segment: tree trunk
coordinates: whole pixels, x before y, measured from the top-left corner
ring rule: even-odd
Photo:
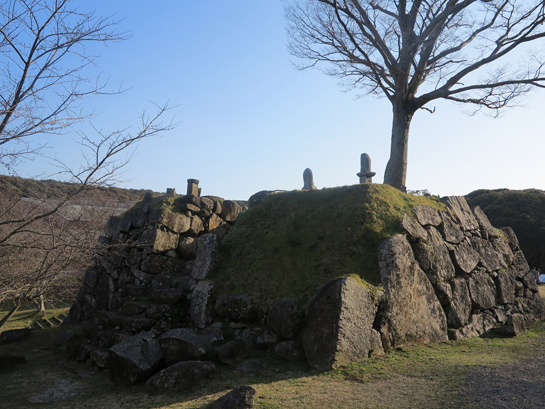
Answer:
[[[410,108],[408,101],[402,101],[393,103],[393,117],[390,158],[386,167],[384,179],[384,183],[392,186],[403,191],[406,190],[405,186],[407,169],[408,147],[409,130],[411,121],[414,114],[414,110]]]

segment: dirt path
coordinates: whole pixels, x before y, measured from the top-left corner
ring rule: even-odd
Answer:
[[[471,371],[464,389],[464,393],[473,403],[468,407],[473,408],[511,409],[540,409],[545,408],[545,354],[535,358],[493,367],[479,367]]]

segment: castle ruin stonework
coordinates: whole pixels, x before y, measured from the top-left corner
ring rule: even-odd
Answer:
[[[448,210],[441,211],[425,206],[414,207],[414,216],[405,215],[401,225],[404,233],[391,236],[379,248],[379,265],[383,291],[372,291],[350,277],[338,279],[324,285],[304,308],[288,297],[264,310],[251,296],[243,294],[224,294],[215,287],[210,274],[215,267],[218,248],[239,214],[245,210],[244,204],[212,197],[199,197],[193,192],[175,199],[176,212],[163,208],[152,208],[148,199],[142,206],[109,221],[93,266],[89,268],[70,314],[73,323],[81,323],[86,330],[86,339],[72,340],[67,347],[70,356],[103,368],[109,367],[112,381],[126,385],[144,381],[152,394],[168,375],[173,388],[192,384],[182,376],[190,370],[203,380],[213,373],[216,365],[241,365],[256,349],[268,350],[289,361],[304,359],[314,368],[326,370],[383,353],[404,345],[462,339],[494,332],[506,335],[518,335],[530,324],[544,317],[544,308],[537,287],[513,230],[494,228],[480,208],[470,209],[463,197],[448,197],[443,200]]]

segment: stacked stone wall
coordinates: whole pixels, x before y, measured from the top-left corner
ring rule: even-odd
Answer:
[[[233,365],[242,372],[259,372],[261,363],[248,359],[257,350],[266,350],[292,362],[304,359],[314,368],[325,370],[380,354],[404,345],[444,341],[495,332],[506,335],[518,335],[531,323],[543,317],[544,309],[537,286],[512,229],[494,229],[480,208],[470,209],[462,197],[445,198],[446,212],[422,205],[414,209],[414,217],[406,214],[401,224],[404,233],[389,238],[378,249],[383,290],[365,286],[351,278],[341,278],[325,284],[305,307],[288,298],[279,300],[268,309],[246,294],[222,294],[219,288],[216,300],[210,297],[214,284],[210,273],[214,268],[218,246],[245,207],[237,202],[189,194],[177,198],[173,203],[181,212],[152,208],[148,197],[141,207],[108,222],[95,263],[87,272],[80,292],[70,314],[73,322],[81,322],[87,330],[87,340],[74,340],[66,347],[69,355],[79,360],[89,360],[99,367],[109,367],[112,381],[129,384],[148,380],[150,391],[163,382],[161,376],[182,377],[186,372],[201,370],[203,379],[215,370],[214,364]],[[180,377],[173,385],[187,385],[192,383]]]

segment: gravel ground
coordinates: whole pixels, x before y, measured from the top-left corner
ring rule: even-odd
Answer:
[[[478,408],[508,409],[540,409],[545,408],[545,354],[532,359],[493,367],[479,367],[472,371],[468,377],[465,389],[465,394],[473,404],[469,407]]]

